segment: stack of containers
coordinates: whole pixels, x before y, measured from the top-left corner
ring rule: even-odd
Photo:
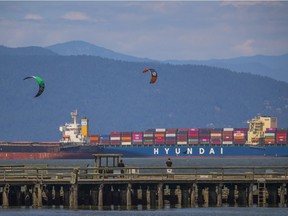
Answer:
[[[166,129],[161,128],[157,128],[155,129],[154,138],[154,143],[158,145],[158,144],[161,145],[165,144],[165,135]]]
[[[142,145],[143,141],[143,137],[142,132],[133,132],[132,135],[132,144],[135,145]]]
[[[131,138],[132,133],[130,132],[122,132],[121,135],[121,145],[131,145],[131,144],[132,136]]]
[[[177,141],[176,136],[177,129],[166,129],[166,137],[165,135],[166,140],[166,144],[169,145],[175,145]]]
[[[110,136],[108,135],[101,135],[100,138],[100,144],[103,145],[109,145],[110,143]]]
[[[276,130],[277,132],[276,128],[266,128],[265,132],[265,136],[264,140],[265,144],[270,144],[274,145],[275,144],[276,134]]]
[[[206,129],[202,128],[204,129],[199,129],[199,144],[204,145],[209,145],[210,143],[210,129]]]
[[[199,142],[199,134],[198,136],[199,129],[197,128],[189,128],[188,131],[188,144],[193,144],[197,145]]]
[[[90,141],[91,145],[95,145],[99,144],[99,135],[90,135],[89,139],[90,137]]]
[[[276,136],[276,143],[279,144],[284,145],[282,144],[287,144],[287,129],[277,129]]]
[[[154,143],[154,130],[150,129],[151,130],[145,130],[147,131],[143,132],[143,144],[146,145],[153,145]]]
[[[210,143],[214,145],[218,145],[222,144],[222,129],[211,129],[210,134]]]
[[[186,128],[179,128],[177,132],[177,144],[180,145],[187,145],[188,141],[188,129]]]
[[[234,139],[233,142],[235,144],[245,144],[246,140],[246,136],[247,130],[242,128],[235,128],[233,134]]]
[[[110,135],[110,144],[113,145],[120,145],[121,141],[121,133],[119,132],[111,132]]]
[[[223,134],[222,138],[223,140],[223,144],[229,144],[227,145],[233,144],[233,133],[234,129],[232,128],[223,128]]]

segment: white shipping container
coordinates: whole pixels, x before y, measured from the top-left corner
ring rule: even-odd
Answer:
[[[120,140],[122,138],[120,137],[112,137],[111,135],[110,140]]]
[[[233,128],[223,128],[223,131],[233,131],[235,129]]]
[[[233,142],[231,141],[223,141],[223,144],[233,144]]]
[[[180,145],[186,145],[187,143],[187,141],[177,141],[177,144]]]
[[[166,134],[166,137],[176,137],[176,134]]]
[[[131,142],[121,142],[122,145],[131,145]]]
[[[158,132],[165,132],[167,130],[164,128],[156,128],[155,131]]]

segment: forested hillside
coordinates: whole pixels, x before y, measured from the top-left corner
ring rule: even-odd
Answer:
[[[61,135],[58,129],[60,125],[71,121],[70,112],[77,109],[81,117],[87,117],[90,122],[90,134],[104,134],[114,131],[141,131],[150,128],[210,127],[247,127],[246,121],[258,114],[277,116],[280,127],[288,127],[288,84],[265,77],[243,73],[237,73],[215,67],[188,65],[173,65],[153,62],[149,63],[134,63],[111,60],[93,56],[26,55],[2,55],[0,63],[0,102],[0,140],[11,141],[19,140],[24,141],[58,141]],[[39,88],[34,80],[23,80],[23,78],[32,75],[38,75],[45,80],[46,89],[40,97],[33,98]],[[156,69],[158,73],[158,80],[154,85],[149,84],[150,74],[141,72],[147,67]]]

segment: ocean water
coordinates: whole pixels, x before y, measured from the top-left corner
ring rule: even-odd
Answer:
[[[30,207],[24,207],[4,209],[0,208],[0,216],[37,216],[51,216],[55,215],[60,216],[74,216],[78,215],[85,216],[99,215],[101,216],[112,215],[139,216],[137,215],[150,216],[157,216],[161,215],[176,216],[188,216],[192,215],[199,216],[213,216],[243,215],[248,216],[253,215],[262,216],[283,216],[288,216],[288,207],[281,208],[279,207],[270,208],[254,207],[222,207],[214,208],[216,207],[180,208],[172,208],[166,206],[162,209],[150,209],[144,210],[140,207],[132,210],[92,210],[88,208],[87,209],[71,210],[65,208],[55,207],[44,207],[40,209],[33,209]],[[196,158],[172,158],[173,166],[180,166],[178,167],[187,166],[199,167],[208,166],[288,166],[288,158],[277,158],[204,158]],[[94,160],[18,160],[0,161],[0,165],[15,164],[47,164],[51,166],[81,166],[86,167],[89,163],[89,167],[94,165]],[[164,167],[167,158],[124,158],[123,160],[126,166]]]
[[[187,166],[191,167],[212,166],[273,166],[288,166],[288,158],[284,157],[276,157],[270,158],[271,157],[267,158],[186,158],[172,158],[173,166],[174,168],[175,166],[182,167]],[[47,164],[51,166],[81,166],[86,167],[87,165],[92,166],[94,165],[94,160],[90,159],[74,160],[60,160],[54,160],[0,160],[0,165],[13,164]],[[162,158],[123,158],[123,162],[124,162],[126,166],[134,166],[157,167],[165,167],[167,158],[160,157]]]
[[[195,208],[173,209],[151,210],[125,210],[121,211],[117,210],[110,211],[80,210],[54,209],[44,209],[46,208],[38,209],[25,208],[13,209],[0,209],[0,215],[7,216],[51,216],[55,215],[60,216],[96,216],[116,216],[120,215],[131,216],[244,216],[288,216],[288,208],[240,208],[230,207],[228,208],[224,207],[220,208]]]

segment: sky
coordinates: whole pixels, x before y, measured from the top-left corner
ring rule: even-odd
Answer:
[[[159,60],[197,60],[218,59],[258,55],[280,55],[288,53],[288,1],[173,1],[67,1],[6,1],[0,0],[0,45],[11,47],[40,46],[42,47],[74,40],[82,40],[123,54]]]

